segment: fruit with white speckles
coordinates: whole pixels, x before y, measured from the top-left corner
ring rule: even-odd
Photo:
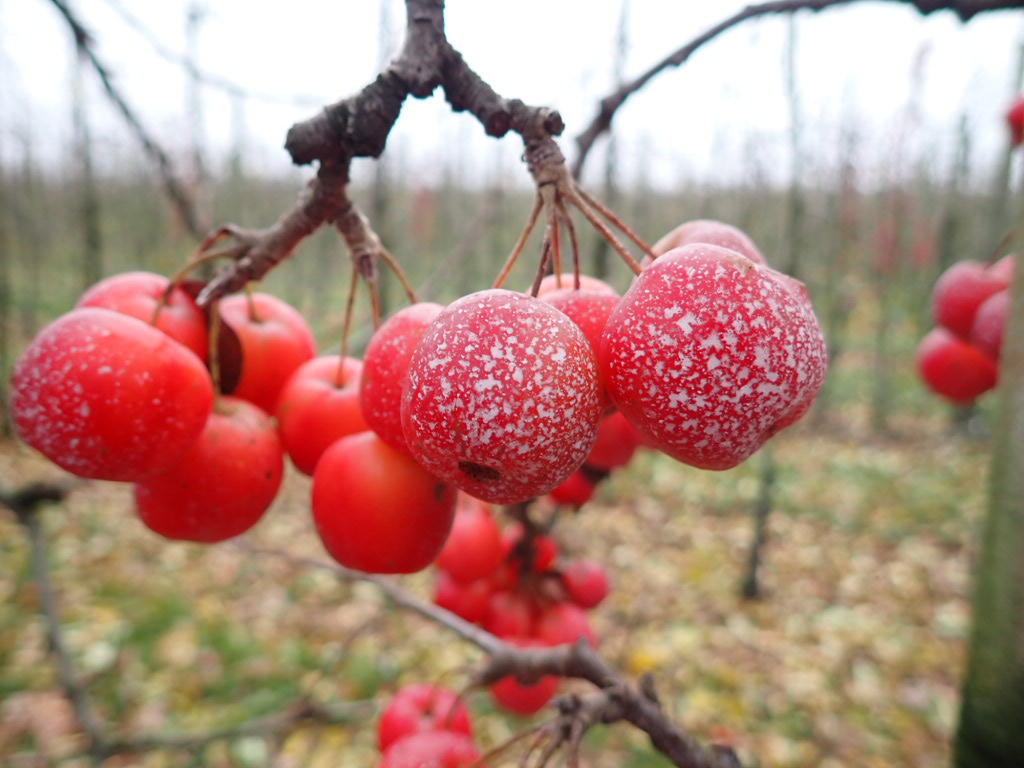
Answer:
[[[667,252],[644,270],[622,300],[606,326],[600,358],[605,385],[622,414],[652,445],[685,463],[705,469],[723,470],[740,464],[776,432],[806,412],[823,383],[827,364],[824,339],[801,284],[730,250],[710,244],[693,244]]]
[[[717,220],[705,219],[698,219],[685,222],[666,234],[652,247],[652,251],[659,256],[673,249],[696,243],[706,243],[730,249],[758,264],[765,264],[766,260],[756,245],[746,233],[734,226]]]
[[[197,356],[167,335],[139,319],[106,309],[82,307],[60,317],[42,330],[15,363],[12,380],[11,411],[16,430],[25,442],[68,471],[87,478],[133,482],[160,472],[175,464],[198,438],[212,409],[213,391],[209,375]]]
[[[412,455],[431,473],[490,503],[513,504],[539,496],[554,488],[582,464],[594,442],[603,407],[594,353],[579,327],[553,306],[523,294],[497,288],[466,295],[440,313],[424,334],[413,355],[402,405],[403,432]]]
[[[275,498],[283,477],[283,448],[272,419],[256,406],[236,398],[222,397],[211,414],[201,435],[181,460],[167,471],[135,485],[134,494],[137,513],[144,524],[157,533],[170,539],[207,543],[219,542],[244,533],[260,520]]]
[[[401,415],[401,401],[411,359],[419,340],[429,325],[443,309],[440,304],[421,302],[404,308],[385,321],[373,334],[366,349],[360,387],[360,404],[365,421],[385,443],[404,453],[409,453],[402,428]]]

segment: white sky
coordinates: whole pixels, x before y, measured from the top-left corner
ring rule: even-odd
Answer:
[[[866,162],[891,169],[898,125],[904,125],[915,57],[924,56],[919,119],[909,129],[899,158],[910,164],[923,157],[947,169],[959,117],[965,113],[970,121],[976,165],[990,166],[1006,141],[1002,118],[1011,92],[1020,42],[1024,37],[1024,13],[992,13],[963,25],[947,12],[926,17],[893,3],[866,2],[798,17],[797,69],[802,132],[807,152],[833,163],[844,128],[858,131]],[[666,72],[626,104],[616,119],[626,177],[642,173],[663,186],[724,176],[737,181],[749,175],[752,158],[774,179],[785,182],[788,166],[788,109],[783,82],[786,19],[772,17],[745,23],[705,46],[682,68]],[[482,0],[448,0],[448,37],[470,64],[503,95],[559,108],[567,125],[563,149],[572,158],[572,137],[582,130],[611,86],[616,26],[623,0],[519,0],[507,4]],[[307,95],[323,103],[351,94],[373,78],[378,64],[380,5],[372,0],[291,0],[287,3],[205,0],[207,14],[199,42],[200,68],[251,89],[279,95]],[[49,0],[0,0],[0,157],[17,159],[27,139],[43,159],[57,157],[69,142],[73,59],[69,33]],[[188,137],[185,80],[182,70],[165,62],[113,9],[118,5],[140,20],[170,50],[184,52],[187,0],[73,0],[73,5],[98,40],[98,51],[155,136],[180,154]],[[452,115],[442,97],[407,103],[387,149],[406,175],[435,178],[441,156],[458,157],[468,178],[486,178],[497,172],[526,181],[518,139],[488,140],[470,116]],[[633,76],[747,2],[680,0],[631,0],[626,75]],[[289,161],[281,147],[288,125],[315,112],[317,108],[246,102],[245,146],[251,166],[270,173],[288,173]],[[90,120],[105,158],[122,162],[137,151],[91,76],[87,77]],[[234,138],[232,101],[217,90],[204,89],[205,138],[215,161],[223,158]],[[392,46],[398,45],[404,18],[402,2],[391,0]],[[599,158],[594,156],[587,172],[598,173]]]

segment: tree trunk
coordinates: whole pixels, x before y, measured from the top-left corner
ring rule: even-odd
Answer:
[[[1019,768],[1024,762],[1024,472],[1020,472],[1024,464],[1024,264],[1018,264],[1012,287],[1011,313],[1002,351],[1000,369],[999,408],[993,452],[989,505],[978,562],[975,568],[975,592],[973,600],[973,625],[954,758],[956,768]]]

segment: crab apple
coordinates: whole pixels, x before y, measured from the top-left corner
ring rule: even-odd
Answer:
[[[1010,290],[1004,290],[990,296],[979,306],[972,324],[969,341],[993,360],[998,361],[1003,341],[1009,311],[1010,297]]]
[[[268,413],[275,413],[279,392],[291,374],[302,364],[315,356],[315,341],[311,330],[304,317],[293,307],[270,294],[254,293],[250,295],[238,294],[227,297],[220,302],[221,318],[237,334],[241,347],[241,370],[237,384],[229,394],[252,402]]]
[[[321,455],[337,439],[368,430],[359,401],[361,363],[357,358],[345,357],[343,363],[338,355],[316,357],[300,365],[287,380],[278,397],[276,415],[285,449],[297,469],[304,474],[311,476]]]
[[[601,420],[595,443],[585,462],[586,467],[607,471],[626,466],[641,443],[641,439],[636,430],[618,410]]]
[[[968,339],[977,309],[990,296],[1008,287],[1008,280],[982,262],[973,260],[964,260],[953,264],[937,279],[932,292],[932,313],[935,324],[944,327],[963,339]]]
[[[379,764],[379,768],[459,768],[475,765],[481,756],[470,737],[463,734],[445,730],[437,730],[412,733],[396,741],[387,751]]]
[[[487,631],[499,637],[533,636],[533,605],[530,599],[520,592],[496,591],[491,596],[483,625]]]
[[[136,510],[142,522],[153,531],[169,539],[208,543],[223,541],[248,531],[260,520],[276,496],[283,477],[283,448],[273,421],[262,410],[246,401],[231,397],[221,397],[210,415],[202,433],[180,461],[165,472],[135,484],[134,494]]]
[[[572,561],[562,572],[562,579],[569,598],[577,605],[584,609],[594,608],[604,600],[610,590],[606,570],[598,563],[591,560],[580,559]]]
[[[916,352],[915,359],[917,370],[925,384],[934,392],[957,404],[967,404],[994,387],[997,380],[997,367],[994,361],[977,348],[959,338],[944,328],[935,328],[923,337]]]
[[[1010,132],[1010,140],[1012,148],[1024,144],[1024,95],[1020,95],[1015,98],[1006,113],[1005,119]]]
[[[548,495],[556,504],[566,505],[577,508],[590,501],[597,487],[587,474],[581,469],[575,472],[558,486],[550,491]]]
[[[492,573],[504,559],[504,553],[501,532],[492,515],[490,505],[459,491],[455,517],[450,534],[434,564],[459,581],[467,582],[482,578]]]
[[[61,467],[81,477],[131,482],[164,471],[178,461],[201,434],[213,403],[213,386],[204,365],[192,352],[146,322],[107,309],[81,307],[60,317],[41,330],[18,359],[13,370],[10,408],[15,428],[24,441]]]
[[[156,317],[155,326],[193,352],[204,362],[207,358],[208,339],[206,318],[190,296],[178,287],[173,288],[167,295],[167,301],[156,315],[157,309],[169,285],[168,279],[158,274],[141,271],[134,271],[113,275],[91,286],[79,299],[75,307],[100,307],[123,313],[149,323]]]
[[[550,646],[575,643],[579,639],[583,639],[594,648],[598,644],[586,614],[582,607],[569,601],[547,605],[537,619],[534,630],[534,636],[544,644]]]
[[[542,495],[561,483],[583,462],[594,441],[602,408],[601,393],[594,354],[579,327],[551,305],[520,293],[492,288],[466,296],[443,309],[424,334],[412,358],[402,404],[403,430],[412,455],[433,473],[478,498],[492,503],[515,504]]]
[[[673,249],[696,243],[711,244],[732,250],[758,264],[766,264],[765,258],[749,236],[737,227],[717,220],[705,219],[698,219],[684,222],[658,240],[652,248],[653,253],[659,256]]]
[[[1004,256],[993,263],[987,269],[989,276],[993,277],[1004,282],[1008,288],[1011,283],[1013,278],[1016,259],[1016,254],[1011,253]]]
[[[438,571],[435,583],[434,603],[472,623],[481,623],[486,618],[493,590],[489,580],[481,579],[470,582],[462,582],[455,580],[447,571]]]
[[[557,691],[559,680],[557,676],[543,675],[535,683],[529,684],[521,683],[512,675],[500,679],[489,687],[492,697],[499,706],[511,712],[525,716],[534,714],[546,706]],[[506,642],[522,647],[535,647],[543,645],[537,639],[525,637],[506,637]]]
[[[567,273],[551,274],[543,277],[538,287],[537,298],[541,298],[550,293],[561,290],[577,290],[574,273]],[[579,274],[579,290],[609,295],[618,296],[618,292],[606,282],[598,278],[584,274]]]
[[[602,371],[610,396],[628,421],[654,446],[682,462],[704,469],[725,470],[745,460],[784,425],[808,408],[823,383],[827,363],[824,339],[809,303],[800,299],[790,284],[796,282],[729,250],[715,245],[693,244],[665,253],[640,274],[609,321],[601,347]]]
[[[536,573],[541,573],[551,568],[557,556],[557,545],[554,539],[549,536],[540,534],[533,537],[530,543],[531,547],[531,570]],[[524,535],[523,526],[517,522],[506,528],[503,534],[503,545],[506,558],[520,559],[522,556],[520,552],[521,543]]]
[[[370,430],[340,439],[331,445],[318,462],[313,478],[312,509],[316,528],[328,553],[343,566],[371,573],[410,573],[423,569],[437,557],[450,531],[455,509],[456,489],[430,474],[411,458],[391,448]]]
[[[405,308],[386,320],[373,334],[366,349],[360,388],[360,403],[365,421],[388,445],[405,453],[409,453],[402,427],[401,414],[402,393],[408,376],[409,365],[417,344],[428,326],[444,308],[439,304],[420,302]]]
[[[382,752],[386,751],[392,744],[410,734],[428,731],[446,731],[472,737],[472,728],[468,712],[464,704],[460,702],[456,693],[446,688],[424,683],[416,683],[404,687],[395,694],[384,709],[378,722],[378,746]]]

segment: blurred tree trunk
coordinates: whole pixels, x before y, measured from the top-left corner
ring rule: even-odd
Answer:
[[[1024,464],[1024,268],[1019,264],[1013,281],[1010,317],[1000,361],[999,407],[993,453],[988,511],[975,573],[975,591],[973,601],[973,625],[954,756],[955,768],[1019,768],[1024,762],[1024,472],[1020,471]]]
[[[0,436],[9,437],[14,433],[10,413],[8,385],[11,366],[13,362],[13,338],[12,329],[14,316],[13,305],[13,260],[10,256],[11,248],[8,182],[4,167],[0,164],[0,255],[0,322]]]
[[[761,451],[761,463],[759,475],[759,490],[753,509],[754,529],[745,572],[740,585],[740,596],[749,599],[760,599],[763,594],[760,581],[760,567],[763,561],[763,550],[767,542],[768,519],[773,505],[775,484],[777,472],[773,446],[769,443]]]
[[[784,62],[784,74],[786,95],[789,114],[790,176],[790,183],[787,194],[783,239],[784,258],[782,271],[798,279],[803,279],[801,262],[802,242],[802,227],[804,215],[804,201],[801,187],[803,158],[801,138],[801,120],[796,61],[797,41],[796,14],[790,14],[788,18],[787,37]]]
[[[1010,225],[1010,210],[1011,172],[1013,148],[1007,136],[996,179],[993,197],[993,203],[991,209],[990,242],[985,245],[989,254],[994,253],[1003,242]],[[1013,81],[1013,94],[1018,93],[1024,85],[1024,42],[1020,42],[1019,55]]]

